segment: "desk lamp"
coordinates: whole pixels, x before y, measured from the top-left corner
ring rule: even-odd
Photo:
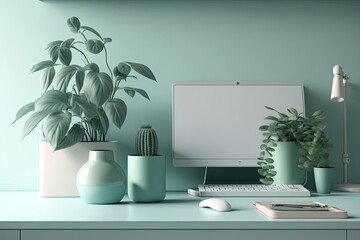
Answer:
[[[347,120],[346,97],[346,88],[348,80],[350,79],[348,75],[344,74],[340,65],[335,65],[333,68],[333,75],[334,75],[333,79],[331,95],[331,100],[335,102],[343,102],[343,153],[342,157],[343,169],[343,182],[333,186],[334,190],[350,192],[360,192],[360,184],[352,184],[347,182],[348,176],[348,165],[350,161],[348,152],[347,133]]]

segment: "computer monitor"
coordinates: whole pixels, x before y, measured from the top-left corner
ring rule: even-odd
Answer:
[[[173,85],[172,104],[172,137],[173,165],[180,167],[256,167],[258,159],[260,147],[263,137],[258,128],[266,122],[265,117],[274,114],[264,106],[269,106],[281,112],[287,112],[288,108],[292,107],[305,114],[304,92],[301,84],[199,84],[177,83]]]

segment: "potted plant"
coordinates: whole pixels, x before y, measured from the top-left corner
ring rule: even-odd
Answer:
[[[289,114],[282,113],[270,107],[264,106],[268,109],[277,113],[277,116],[269,116],[265,118],[271,122],[266,125],[260,126],[259,130],[263,132],[264,138],[260,147],[259,166],[258,173],[263,177],[259,180],[265,184],[272,184],[281,171],[281,174],[288,174],[292,175],[294,170],[294,165],[292,165],[292,170],[285,169],[289,172],[282,173],[281,168],[288,163],[289,160],[294,159],[296,160],[297,169],[309,171],[319,163],[327,161],[329,159],[329,155],[327,151],[330,146],[329,140],[325,134],[326,125],[322,122],[326,117],[323,110],[315,111],[311,116],[305,117],[294,108],[290,108],[287,110]],[[279,146],[286,142],[292,143],[294,149],[298,153],[296,157],[289,157],[279,156],[279,159],[276,158]],[[283,159],[282,165],[275,166]]]
[[[316,191],[321,194],[328,194],[331,192],[331,188],[334,174],[334,166],[335,168],[334,162],[328,159],[322,159],[314,168],[314,176]]]
[[[43,147],[50,155],[53,151],[64,152],[60,150],[76,148],[78,142],[93,143],[101,143],[99,148],[104,148],[103,144],[106,140],[110,122],[120,129],[125,121],[127,113],[127,105],[117,94],[122,91],[132,97],[137,93],[149,100],[148,94],[142,89],[124,86],[128,79],[137,79],[133,71],[151,80],[157,81],[151,70],[143,64],[131,62],[121,62],[111,69],[109,61],[107,45],[111,42],[112,38],[104,37],[92,27],[82,25],[77,17],[72,17],[67,20],[68,27],[78,38],[72,38],[64,40],[58,40],[51,42],[46,46],[51,60],[42,61],[32,66],[31,73],[42,71],[40,81],[43,88],[43,93],[40,97],[24,106],[17,112],[14,122],[31,112],[25,124],[23,131],[23,137],[27,136],[39,123],[43,123],[42,129],[45,142]],[[86,156],[75,166],[67,169],[66,179],[71,178],[71,187],[76,193],[76,174],[78,170],[85,162],[88,157]],[[100,66],[91,60],[89,54],[104,54],[104,61],[105,71],[100,71]],[[56,165],[51,172],[42,171],[50,177],[60,171]],[[80,56],[80,63],[73,63],[75,53]],[[88,154],[89,148],[85,150],[74,150],[75,153],[81,151]],[[112,149],[117,158],[117,145]],[[45,184],[50,181],[40,181]],[[64,182],[64,175],[60,179]],[[75,173],[70,176],[71,172]],[[40,193],[42,188],[41,184]]]
[[[136,139],[135,146],[137,153],[134,155],[128,155],[128,194],[130,199],[135,202],[156,202],[161,201],[165,198],[166,188],[166,160],[164,155],[158,155],[158,141],[156,131],[149,125],[144,125],[138,131]]]

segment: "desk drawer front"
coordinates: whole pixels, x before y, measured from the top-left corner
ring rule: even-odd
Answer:
[[[360,238],[360,230],[348,230],[347,236],[347,240],[359,240]]]
[[[0,239],[3,240],[20,240],[20,230],[0,230]]]
[[[278,240],[286,239],[297,240],[315,239],[318,240],[346,240],[346,230],[23,230],[21,236],[21,240],[50,240],[80,240],[84,239],[89,240],[97,240],[101,239],[108,240],[139,240],[143,239],[170,240],[198,239],[215,240],[242,240],[255,239]]]

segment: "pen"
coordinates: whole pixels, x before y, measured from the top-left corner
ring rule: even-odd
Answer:
[[[285,207],[302,208],[324,208],[328,207],[327,205],[313,204],[272,204],[272,206],[277,207]]]

